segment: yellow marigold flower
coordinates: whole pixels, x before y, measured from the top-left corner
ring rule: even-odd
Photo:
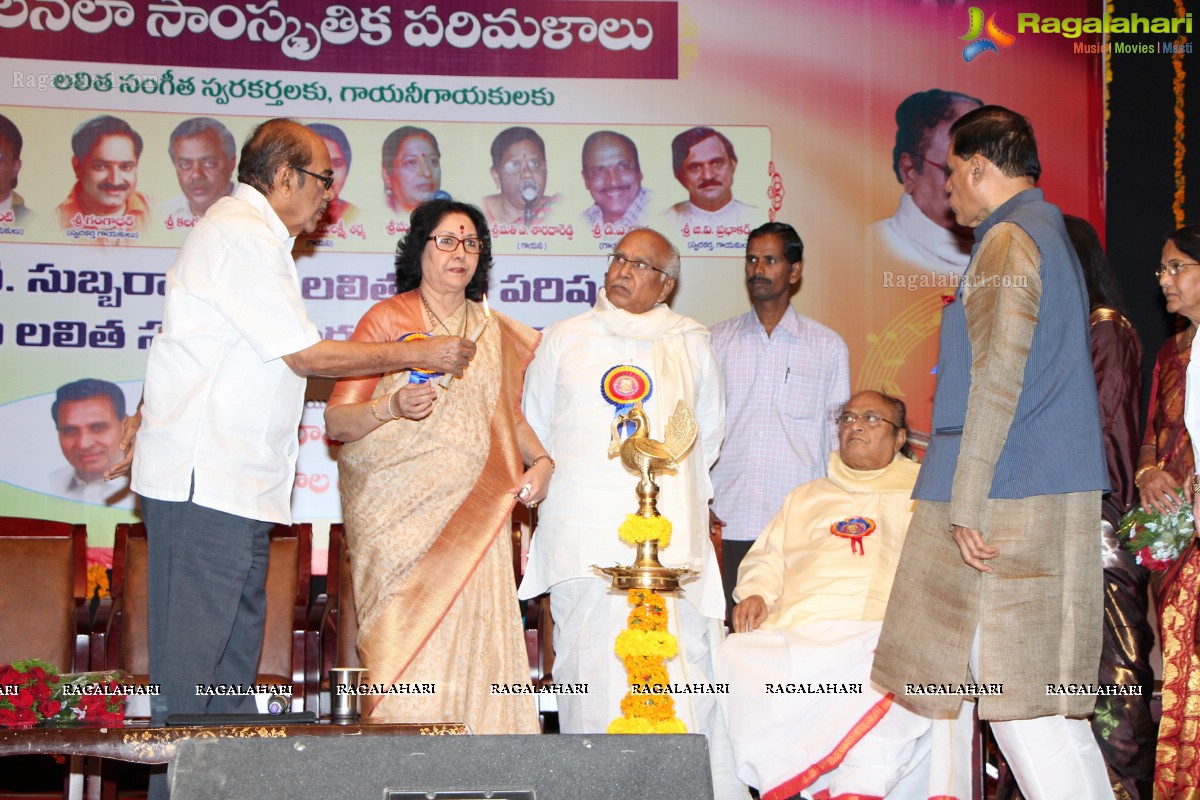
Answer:
[[[635,607],[642,606],[664,611],[666,607],[665,600],[662,596],[651,590],[645,589],[632,589],[628,591],[628,602]]]
[[[641,605],[633,609],[628,618],[628,628],[639,630],[666,630],[666,615],[664,610]]]
[[[647,519],[635,514],[628,514],[618,530],[619,537],[625,542],[635,545],[644,541],[657,540],[660,548],[665,548],[669,546],[672,529],[671,522],[664,517],[658,516]]]
[[[653,695],[638,695],[628,694],[621,700],[621,711],[626,717],[639,718],[657,721],[670,720],[674,715],[674,705],[673,700],[669,694]]]
[[[86,574],[87,578],[87,598],[93,598],[98,590],[100,598],[104,598],[110,596],[110,586],[107,571],[104,565],[100,563],[93,563],[88,565]]]
[[[612,721],[609,725],[606,732],[610,734],[651,734],[656,732],[656,725],[647,720],[639,718],[633,719],[622,717]]]
[[[656,656],[660,658],[671,658],[678,652],[678,646],[676,638],[671,634],[664,631],[652,631],[624,630],[618,636],[615,643],[615,652],[622,658],[629,656]]]
[[[654,732],[658,734],[684,734],[688,732],[686,726],[681,720],[675,718],[658,722],[654,727]]]

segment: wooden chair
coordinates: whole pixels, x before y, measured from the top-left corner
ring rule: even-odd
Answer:
[[[0,517],[0,629],[0,664],[33,657],[47,661],[66,673],[91,669],[90,650],[89,599],[86,595],[86,529],[84,525],[25,518]]]
[[[266,582],[267,605],[263,644],[256,682],[292,686],[291,710],[303,711],[315,696],[306,651],[310,636],[306,623],[311,580],[311,524],[303,523],[290,526],[278,525],[271,531],[269,561]],[[148,563],[146,530],[143,523],[117,525],[114,543],[113,571],[110,590],[112,603],[95,621],[104,654],[105,669],[124,669],[132,683],[148,683]],[[117,796],[118,770],[113,762],[106,760],[99,769],[102,798],[112,800]]]
[[[266,581],[267,607],[263,646],[258,667],[257,683],[292,684],[292,710],[305,710],[313,678],[309,673],[306,652],[309,642],[307,619],[311,572],[311,524],[303,523],[290,526],[278,525],[271,531],[269,564]],[[111,584],[112,606],[104,627],[107,669],[124,669],[136,681],[148,681],[147,545],[145,525],[138,523],[117,525],[114,547],[113,575]]]
[[[0,612],[0,663],[36,658],[52,664],[65,673],[94,669],[90,644],[89,599],[86,594],[86,528],[82,525],[36,519],[0,517]],[[64,777],[63,796],[67,796],[73,782],[78,790],[83,778],[83,759],[73,756]],[[0,774],[8,770],[55,768],[46,756],[47,765],[0,767]]]
[[[329,670],[334,667],[360,667],[361,663],[356,648],[358,626],[350,567],[350,559],[343,523],[335,523],[330,526],[326,584],[326,592],[315,599],[309,628],[320,631],[319,686],[328,691]],[[530,664],[531,680],[536,686],[552,682],[551,670],[553,665],[552,628],[548,594],[529,602],[526,620],[525,640]],[[514,577],[519,584],[521,573],[521,518],[513,519],[512,529]]]
[[[356,647],[358,625],[350,567],[350,558],[346,540],[345,529],[343,523],[335,523],[330,526],[326,582],[326,592],[315,599],[313,606],[313,617],[316,622],[315,629],[320,631],[320,660],[318,677],[322,687],[328,687],[329,670],[335,667],[361,667]]]

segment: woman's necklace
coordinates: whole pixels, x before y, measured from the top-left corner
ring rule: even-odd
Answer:
[[[441,319],[434,312],[424,295],[422,290],[418,286],[418,291],[419,297],[427,314],[429,315],[431,322],[435,321],[445,331],[447,335],[452,335],[449,329]]]

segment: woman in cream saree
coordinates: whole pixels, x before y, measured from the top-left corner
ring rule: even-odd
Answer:
[[[496,312],[486,322],[481,307],[468,298],[480,298],[491,262],[487,228],[478,208],[440,199],[417,207],[397,258],[397,295],[374,306],[358,324],[353,341],[389,342],[414,333],[465,337],[479,330],[476,352],[464,374],[442,389],[426,375],[407,372],[339,381],[326,412],[328,434],[345,442],[339,455],[340,486],[359,621],[358,649],[370,681],[387,692],[364,697],[364,718],[379,722],[466,722],[473,733],[538,733],[534,696],[519,691],[529,682],[529,670],[516,596],[508,528],[511,510],[518,498],[533,507],[543,498],[554,464],[519,412],[523,375],[540,335]]]

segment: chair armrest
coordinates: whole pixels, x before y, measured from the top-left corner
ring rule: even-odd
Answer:
[[[553,684],[553,677],[552,673],[555,657],[553,641],[553,635],[554,627],[550,609],[550,594],[544,594],[536,598],[538,642],[538,658],[542,685],[548,685]]]
[[[320,639],[319,660],[316,668],[318,685],[324,683],[328,676],[328,670],[337,666],[344,666],[337,663],[337,645],[339,618],[339,610],[338,603],[332,602],[330,598],[322,594],[319,599],[321,604],[318,630]]]
[[[328,612],[329,596],[323,593],[315,598],[309,611],[306,641],[306,674],[307,692],[318,698],[325,668],[324,661],[324,629]]]
[[[329,596],[323,593],[317,596],[313,601],[312,606],[308,611],[307,628],[310,632],[315,632],[319,634],[323,628],[329,604]]]
[[[95,616],[92,620],[89,641],[90,648],[88,669],[92,671],[102,671],[108,668],[107,636],[112,614],[113,604],[111,597],[101,598],[101,600]]]
[[[74,641],[72,656],[72,663],[68,668],[72,671],[85,671],[90,665],[90,635],[91,631],[90,616],[90,600],[75,598],[73,613]]]
[[[292,710],[307,710],[306,702],[307,676],[306,649],[306,641],[308,629],[308,610],[304,604],[293,605],[291,645]]]

